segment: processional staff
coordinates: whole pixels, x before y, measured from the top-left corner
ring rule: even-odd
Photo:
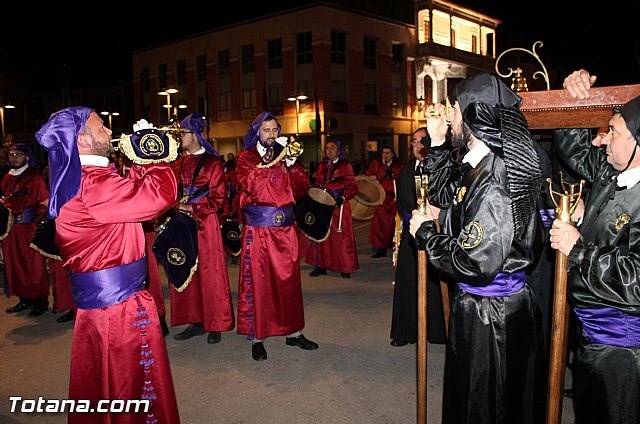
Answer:
[[[561,418],[567,349],[567,342],[569,310],[567,300],[567,256],[557,249],[556,255],[552,325],[547,404],[546,424],[560,424]],[[571,223],[571,214],[575,211],[580,199],[585,181],[581,180],[579,184],[565,182],[561,172],[560,177],[560,184],[563,192],[557,192],[553,190],[553,184],[551,178],[547,179],[550,194],[556,208],[556,218],[566,223]]]
[[[418,383],[417,396],[418,400],[417,405],[417,424],[426,424],[426,405],[427,393],[426,389],[427,367],[427,264],[426,251],[418,247],[417,253],[418,279],[417,277],[418,289],[418,336],[417,377]],[[417,175],[415,178],[415,185],[417,201],[417,208],[420,213],[427,214],[427,191],[428,179],[427,175]]]

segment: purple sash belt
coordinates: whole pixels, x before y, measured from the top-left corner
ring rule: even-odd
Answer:
[[[34,207],[28,207],[23,209],[22,213],[16,215],[15,217],[15,221],[14,222],[18,224],[29,224],[34,222],[36,218],[36,208]]]
[[[640,347],[640,317],[628,315],[614,308],[574,308],[575,313],[582,323],[584,332],[589,338],[591,343],[608,345],[622,347]]]
[[[209,195],[210,191],[207,187],[185,186],[183,190],[184,194],[189,197],[187,204],[191,204],[196,202],[201,199]]]
[[[525,271],[520,271],[512,274],[500,272],[488,286],[474,286],[459,282],[457,283],[460,288],[465,291],[477,295],[487,297],[508,297],[522,289],[525,284]]]
[[[244,223],[251,226],[266,227],[280,227],[293,225],[293,207],[291,206],[276,207],[255,205],[248,205],[243,208],[244,216]]]
[[[70,277],[72,282],[72,296],[77,307],[83,309],[95,309],[110,306],[121,302],[137,291],[144,289],[147,272],[146,257],[140,259],[131,263],[98,271],[82,273],[70,273]]]

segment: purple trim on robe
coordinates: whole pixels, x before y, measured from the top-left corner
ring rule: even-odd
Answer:
[[[412,216],[411,214],[405,211],[403,211],[402,214],[402,216],[404,228],[409,228],[410,226],[410,220]]]
[[[593,344],[602,344],[621,347],[631,347],[635,348],[640,347],[640,317],[626,314],[614,308],[579,308],[575,307],[574,311],[582,323],[584,332]]]
[[[37,216],[35,207],[27,207],[23,209],[22,213],[16,215],[15,217],[15,221],[13,221],[17,224],[29,224],[35,222],[35,220]]]
[[[184,191],[189,197],[189,201],[185,204],[190,204],[195,203],[201,199],[208,196],[210,192],[208,189],[203,191],[196,196],[192,197],[194,193],[196,193],[199,188],[200,187],[187,185],[188,186],[184,186]]]
[[[70,276],[72,283],[72,291],[73,299],[77,307],[81,309],[94,309],[113,305],[122,302],[137,291],[144,289],[147,273],[146,256],[140,259],[131,263],[98,271],[82,273],[76,273],[70,272]]]
[[[293,225],[293,207],[291,206],[276,207],[255,205],[248,205],[243,208],[244,218],[244,222],[246,225],[262,227],[280,227]]]
[[[488,286],[474,286],[459,282],[457,283],[460,288],[465,291],[477,295],[487,297],[508,297],[524,288],[526,276],[524,271],[520,271],[512,274],[500,272]]]
[[[551,228],[553,221],[555,218],[555,209],[546,209],[542,208],[544,209],[539,209],[539,211],[544,227],[548,229]]]

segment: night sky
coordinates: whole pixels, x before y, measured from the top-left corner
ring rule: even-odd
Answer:
[[[0,71],[11,71],[35,76],[35,90],[59,90],[64,67],[71,88],[106,85],[131,80],[131,55],[133,51],[228,24],[312,2],[305,0],[276,0],[258,2],[248,1],[235,11],[223,12],[219,1],[192,1],[110,0],[102,2],[79,1],[49,2],[15,0],[3,3],[0,21]],[[561,88],[562,78],[573,69],[586,68],[599,76],[599,85],[614,85],[640,83],[640,69],[638,47],[640,38],[636,22],[631,22],[633,11],[628,9],[629,1],[611,0],[600,4],[599,9],[574,0],[537,1],[531,5],[503,0],[461,0],[457,2],[502,20],[498,35],[498,53],[512,47],[531,49],[534,41],[539,40],[545,44],[538,52],[551,75],[552,89]],[[336,3],[402,20],[412,19],[412,0],[343,0]],[[518,61],[535,62],[532,58],[511,53],[500,62],[509,67]],[[544,89],[544,86],[528,77],[530,89]],[[226,2],[224,8],[233,7],[233,3]]]

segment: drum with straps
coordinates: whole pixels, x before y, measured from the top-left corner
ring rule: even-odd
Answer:
[[[197,221],[192,215],[181,211],[176,211],[170,216],[158,227],[155,241],[152,249],[156,255],[159,262],[163,264],[168,280],[172,287],[180,292],[187,288],[197,268],[198,260]]]
[[[333,212],[336,206],[336,202],[334,198],[326,189],[318,187],[310,187],[307,194],[295,205],[295,217],[297,224],[300,229],[309,239],[320,243],[329,237]]]
[[[5,239],[9,234],[13,226],[15,218],[11,210],[7,208],[4,204],[0,204],[0,240]]]
[[[382,186],[375,177],[371,177],[360,175],[355,177],[357,185],[357,193],[355,197],[349,201],[352,213],[352,218],[357,221],[367,221],[373,218],[377,209],[384,201],[386,194]]]
[[[221,233],[224,245],[227,250],[234,256],[240,255],[242,243],[241,242],[241,229],[239,224],[237,220],[231,219],[225,219],[221,226]]]
[[[47,218],[38,223],[35,234],[29,246],[48,258],[57,260],[61,260],[59,249],[55,243],[56,230],[55,219]]]

